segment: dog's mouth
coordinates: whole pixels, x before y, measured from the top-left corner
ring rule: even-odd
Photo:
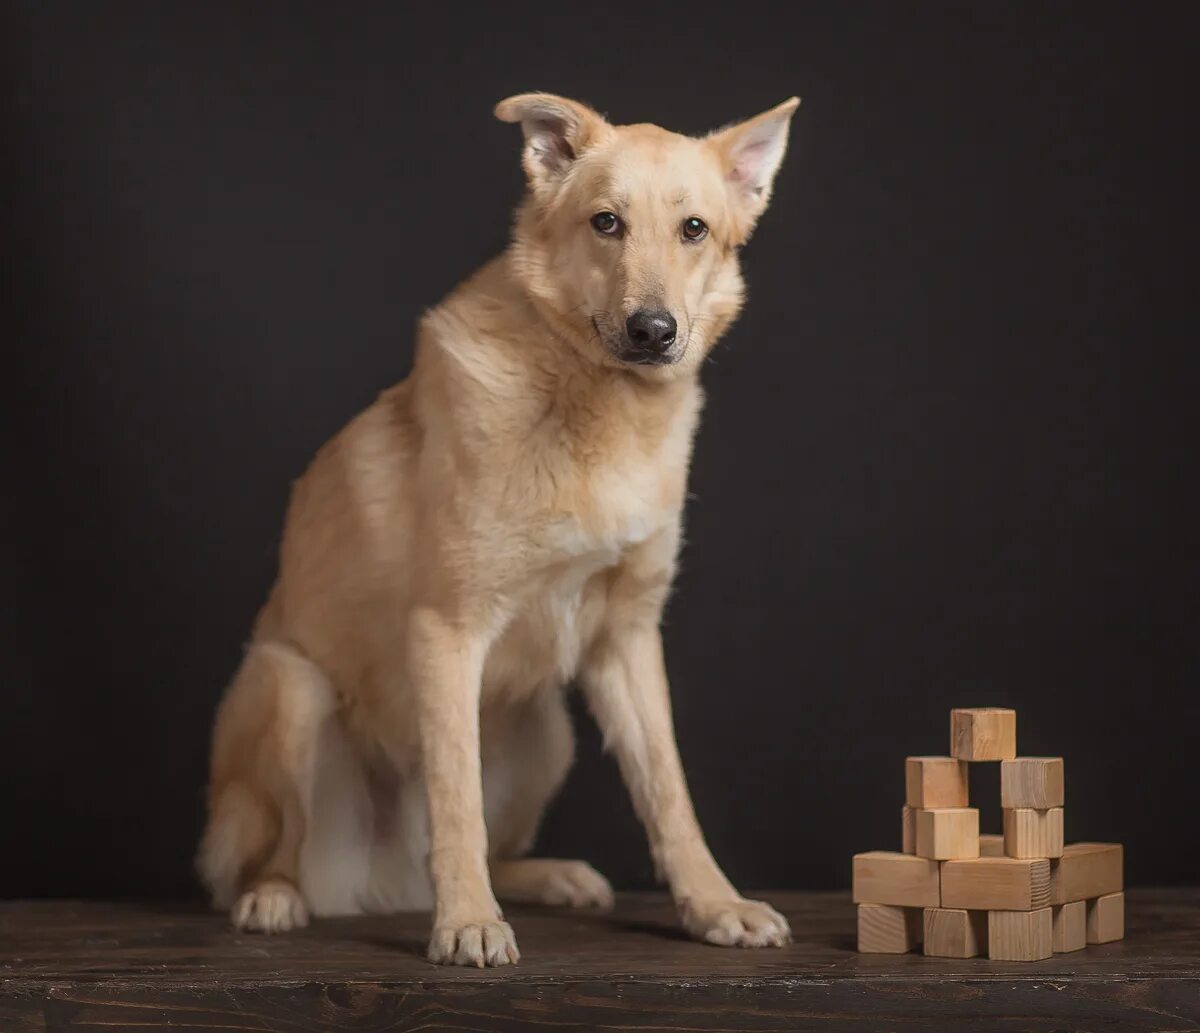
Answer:
[[[630,341],[625,334],[616,332],[606,326],[594,314],[591,318],[591,325],[597,337],[612,357],[625,365],[649,367],[669,366],[678,363],[683,357],[687,347],[687,334],[678,334],[668,348],[649,348],[637,345]]]
[[[616,356],[623,362],[631,365],[652,366],[662,366],[671,365],[679,361],[682,356],[682,350],[666,352],[651,352],[634,348],[628,348]]]

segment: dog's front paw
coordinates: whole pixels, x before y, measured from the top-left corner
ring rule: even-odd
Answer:
[[[242,894],[232,909],[231,918],[234,925],[240,930],[270,933],[287,931],[306,926],[308,922],[308,913],[302,896],[292,884],[282,879],[267,879],[257,884]]]
[[[426,956],[434,963],[481,967],[517,964],[520,956],[510,924],[501,920],[435,925]]]
[[[681,915],[684,927],[690,935],[699,940],[722,946],[757,947],[782,947],[791,940],[790,929],[786,919],[766,903],[734,897],[729,899],[706,901],[686,900],[681,907]]]

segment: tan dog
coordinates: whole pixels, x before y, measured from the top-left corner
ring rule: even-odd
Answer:
[[[658,625],[675,569],[691,446],[702,398],[697,375],[702,359],[736,316],[744,294],[736,252],[767,205],[797,99],[699,140],[647,125],[613,126],[582,104],[542,93],[503,100],[495,114],[523,126],[529,191],[518,213],[512,244],[422,319],[413,371],[326,444],[294,488],[282,543],[279,576],[258,619],[243,663],[219,708],[214,734],[208,820],[198,864],[215,900],[241,928],[276,931],[305,924],[308,916],[433,907],[432,961],[496,966],[518,961],[518,950],[496,899],[585,906],[611,904],[608,882],[583,861],[525,859],[543,811],[572,763],[573,739],[561,688],[576,675],[618,761],[657,862],[692,936],[721,945],[779,946],[789,937],[786,921],[769,906],[740,897],[713,861],[695,817],[677,752]]]

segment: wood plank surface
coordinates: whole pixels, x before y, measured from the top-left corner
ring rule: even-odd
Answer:
[[[530,908],[508,910],[524,956],[516,969],[474,970],[435,967],[423,960],[428,915],[318,920],[305,931],[273,937],[235,933],[221,917],[187,905],[80,902],[17,902],[0,905],[0,1029],[7,1033],[68,1030],[117,1030],[390,1031],[721,1030],[962,1030],[968,1020],[973,1030],[1200,1030],[1200,890],[1129,890],[1126,940],[1028,964],[855,953],[855,911],[847,894],[764,893],[791,920],[796,941],[784,950],[729,950],[691,942],[678,931],[669,903],[659,894],[623,895],[614,914],[568,913]]]

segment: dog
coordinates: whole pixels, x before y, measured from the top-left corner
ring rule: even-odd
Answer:
[[[279,572],[215,718],[206,826],[197,864],[213,900],[240,929],[273,932],[304,926],[311,916],[432,909],[431,962],[483,967],[517,963],[519,950],[497,900],[605,908],[614,900],[608,881],[583,861],[527,858],[543,811],[566,777],[575,747],[563,687],[577,680],[615,758],[686,931],[718,946],[781,946],[791,938],[786,920],[768,905],[740,897],[710,854],[693,810],[674,736],[659,624],[676,565],[692,442],[702,402],[698,369],[743,305],[739,252],[768,204],[798,98],[698,139],[646,124],[615,126],[583,103],[540,92],[503,99],[494,114],[524,131],[522,162],[528,182],[507,250],[477,271],[420,320],[413,370],[323,446],[292,490],[280,551]]]

